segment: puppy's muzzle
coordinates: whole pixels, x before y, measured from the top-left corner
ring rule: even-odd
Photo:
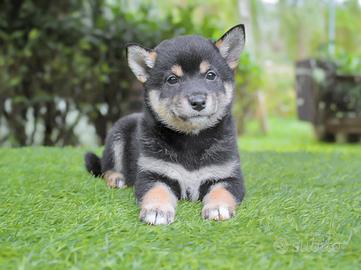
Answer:
[[[202,111],[206,106],[207,96],[204,94],[196,94],[188,97],[189,104],[191,105],[192,109],[198,111]]]

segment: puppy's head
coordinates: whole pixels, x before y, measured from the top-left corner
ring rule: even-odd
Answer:
[[[214,42],[199,36],[183,36],[161,42],[155,49],[147,49],[138,45],[128,45],[127,50],[127,55],[129,66],[138,79],[145,85],[146,95],[146,106],[150,107],[157,119],[172,129],[180,132],[197,134],[202,130],[216,125],[230,110],[233,97],[234,87],[233,73],[237,66],[240,54],[243,49],[245,41],[244,25],[237,25],[224,34],[218,41]]]

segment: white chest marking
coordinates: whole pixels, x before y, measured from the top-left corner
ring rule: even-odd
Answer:
[[[152,157],[140,156],[138,160],[138,166],[141,171],[148,171],[156,173],[167,177],[178,182],[181,188],[181,192],[182,198],[187,198],[187,191],[192,201],[198,200],[199,194],[199,188],[201,184],[208,180],[218,180],[228,178],[234,176],[238,163],[237,161],[229,161],[222,164],[216,165],[211,165],[202,167],[196,170],[189,171],[181,165],[176,163],[169,162],[158,159]]]

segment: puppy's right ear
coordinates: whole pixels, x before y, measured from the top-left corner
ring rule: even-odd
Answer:
[[[127,46],[126,51],[128,64],[132,71],[140,82],[144,83],[148,78],[149,76],[149,71],[154,65],[157,55],[155,51],[150,49],[145,48],[135,44],[131,44]]]
[[[229,30],[218,40],[217,40],[215,44],[223,58],[224,58],[231,69],[235,70],[238,64],[241,52],[242,52],[245,44],[245,28],[243,24],[240,24],[233,27]]]

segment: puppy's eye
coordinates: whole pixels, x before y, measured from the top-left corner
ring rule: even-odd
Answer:
[[[206,79],[209,80],[215,80],[216,76],[217,76],[215,72],[211,71],[208,71],[206,75]]]
[[[174,75],[170,75],[167,79],[166,81],[170,84],[173,85],[177,83],[178,82],[178,78]]]

